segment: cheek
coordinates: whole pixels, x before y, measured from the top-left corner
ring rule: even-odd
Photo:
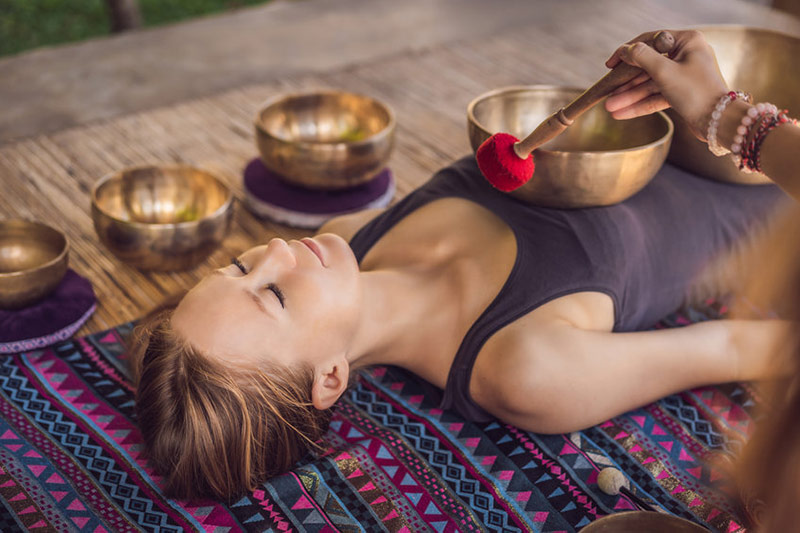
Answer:
[[[347,329],[356,320],[361,298],[359,280],[357,274],[332,270],[316,272],[297,280],[296,292],[300,299],[297,318],[301,320],[318,332],[327,331],[343,328]]]

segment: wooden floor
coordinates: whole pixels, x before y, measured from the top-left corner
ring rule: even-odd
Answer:
[[[569,31],[552,23],[552,15],[542,14],[542,26],[509,30],[489,39],[459,41],[319,74],[286,77],[272,83],[252,85],[200,99],[31,138],[0,147],[0,218],[20,217],[39,220],[66,230],[71,244],[70,266],[93,283],[99,302],[97,312],[77,334],[97,331],[138,317],[171,293],[191,286],[212,269],[227,263],[231,256],[275,236],[294,239],[306,233],[255,219],[242,205],[241,173],[246,163],[256,155],[251,122],[259,103],[275,93],[310,88],[334,87],[373,95],[393,106],[398,120],[397,143],[390,164],[398,181],[396,200],[429,177],[434,170],[469,152],[465,123],[465,109],[470,99],[490,89],[513,84],[550,84],[586,86],[604,72],[603,61],[617,44],[647,28],[686,26],[697,20],[735,20],[748,17],[751,24],[782,27],[800,34],[800,24],[763,8],[729,0],[659,0],[591,2],[578,1],[585,10]],[[135,163],[183,161],[216,170],[231,184],[237,197],[235,223],[223,246],[201,265],[191,271],[170,273],[143,273],[118,261],[99,242],[93,230],[88,196],[92,183],[107,173]],[[617,9],[613,18],[605,11],[610,5]]]

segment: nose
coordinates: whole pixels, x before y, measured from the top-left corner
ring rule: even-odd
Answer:
[[[261,270],[266,268],[279,270],[295,268],[296,263],[296,259],[288,243],[282,239],[278,238],[273,238],[268,244],[263,254],[256,260],[256,264],[253,267],[254,270]]]

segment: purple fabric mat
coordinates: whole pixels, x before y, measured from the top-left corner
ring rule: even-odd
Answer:
[[[90,282],[69,268],[63,279],[53,292],[43,300],[28,307],[16,310],[0,310],[0,353],[8,353],[12,344],[22,342],[28,343],[21,349],[29,349],[46,345],[43,339],[54,338],[48,344],[64,338],[64,331],[71,328],[73,333],[86,320],[93,310],[96,302],[94,292]]]
[[[392,178],[390,169],[385,169],[368,182],[354,187],[336,190],[314,190],[291,185],[280,179],[277,174],[267,169],[259,159],[255,157],[246,167],[244,173],[244,183],[247,190],[261,201],[296,212],[319,214],[337,213],[360,209],[383,196],[389,187]]]

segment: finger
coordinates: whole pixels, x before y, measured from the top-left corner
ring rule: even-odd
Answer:
[[[660,92],[659,88],[653,80],[649,80],[636,86],[623,93],[607,97],[606,108],[609,112],[614,112],[626,108],[646,99],[651,96]]]
[[[642,73],[630,81],[621,86],[610,93],[612,95],[620,94],[630,89],[651,79],[649,75],[645,72]]]
[[[632,105],[622,109],[615,111],[611,114],[613,118],[620,120],[624,120],[638,117],[646,115],[669,108],[670,106],[666,99],[659,93],[651,96]]]
[[[618,64],[621,60],[619,55],[622,48],[635,42],[644,42],[652,39],[656,32],[645,32],[630,40],[625,43],[621,46],[616,49],[605,63],[608,68],[612,68]]]
[[[665,72],[669,70],[673,65],[672,61],[654,49],[640,42],[626,46],[620,53],[621,59],[627,63],[641,68],[647,72],[653,78],[657,80],[662,79]]]

